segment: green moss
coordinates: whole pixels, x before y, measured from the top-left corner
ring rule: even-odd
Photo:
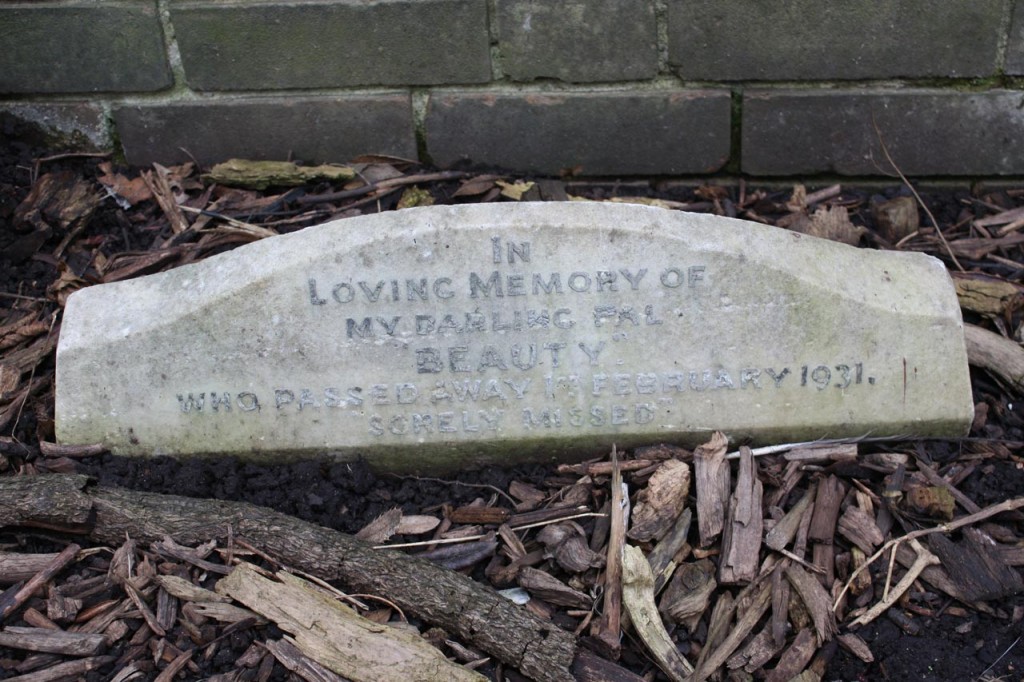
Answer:
[[[742,144],[742,111],[743,93],[741,89],[734,89],[731,93],[731,119],[730,142],[730,157],[727,163],[723,168],[721,172],[732,174],[741,174]]]

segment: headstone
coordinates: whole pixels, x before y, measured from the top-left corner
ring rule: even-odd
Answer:
[[[953,286],[941,262],[926,255],[862,250],[748,222],[646,207],[591,203],[506,204],[409,209],[343,220],[262,241],[162,274],[80,290],[68,299],[57,356],[56,429],[62,443],[104,443],[120,454],[233,454],[262,459],[327,453],[402,469],[445,469],[470,461],[513,461],[603,452],[604,447],[668,441],[693,444],[719,429],[736,441],[767,443],[843,437],[907,435],[960,436],[966,433],[973,413],[961,317]]]

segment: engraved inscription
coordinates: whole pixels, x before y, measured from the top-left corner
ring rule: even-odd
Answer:
[[[802,394],[825,400],[827,389],[862,390],[876,383],[857,357],[769,364],[745,363],[688,367],[632,367],[619,357],[618,346],[633,343],[634,333],[678,334],[680,327],[699,322],[685,305],[687,297],[710,295],[726,313],[736,305],[728,292],[712,292],[713,273],[702,263],[685,263],[655,270],[640,265],[619,264],[593,268],[545,269],[534,261],[538,250],[530,241],[513,241],[492,235],[481,251],[490,267],[470,270],[467,276],[403,274],[400,278],[308,276],[301,285],[311,309],[335,316],[336,335],[344,345],[394,341],[409,360],[403,380],[346,382],[343,377],[327,378],[318,386],[276,385],[236,392],[226,385],[176,394],[179,410],[193,418],[270,413],[289,419],[337,413],[360,421],[371,438],[445,439],[460,434],[498,434],[505,430],[542,431],[627,428],[633,425],[672,425],[697,402],[733,392],[764,394],[764,400],[792,400]],[[503,301],[523,297],[522,307]]]

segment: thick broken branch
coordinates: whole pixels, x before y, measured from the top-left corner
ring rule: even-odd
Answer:
[[[138,541],[152,543],[168,535],[183,544],[197,544],[226,536],[228,527],[260,550],[288,561],[292,566],[327,580],[339,580],[357,592],[386,595],[406,612],[441,627],[539,681],[572,681],[569,670],[576,652],[575,638],[482,586],[458,574],[395,551],[375,550],[353,537],[245,503],[183,498],[111,488],[89,486],[86,476],[52,475],[14,478],[0,481],[0,526],[38,526],[88,534],[95,541],[120,544],[126,533]]]

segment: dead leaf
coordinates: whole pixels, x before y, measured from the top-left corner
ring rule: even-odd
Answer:
[[[102,162],[98,167],[103,174],[97,178],[100,183],[107,187],[117,195],[127,201],[129,205],[134,205],[153,198],[153,194],[142,177],[130,179],[119,173],[113,173],[112,162]]]
[[[496,186],[495,182],[499,176],[493,175],[482,175],[465,180],[460,186],[452,195],[453,198],[457,197],[474,196],[482,195]]]
[[[589,548],[586,534],[581,526],[573,522],[564,522],[545,526],[538,535],[536,539],[545,546],[544,558],[554,558],[561,567],[570,573],[581,573],[589,568],[601,566],[604,562],[603,557]]]
[[[729,194],[728,188],[721,186],[704,185],[699,187],[694,190],[695,195],[703,199],[710,201],[717,201],[728,198]]]
[[[932,486],[912,486],[907,491],[905,500],[908,506],[915,511],[931,516],[948,520],[952,520],[955,508],[955,500],[951,492],[944,487]]]
[[[847,209],[842,206],[833,206],[831,207],[821,207],[809,218],[801,216],[793,222],[790,228],[794,231],[813,236],[852,245],[857,245],[861,237],[866,231],[865,227],[855,225],[850,221]]]
[[[501,196],[517,201],[521,201],[524,194],[534,187],[535,182],[519,181],[509,183],[496,179],[495,184],[501,188]]]
[[[88,282],[77,276],[67,264],[66,262],[62,261],[58,265],[59,277],[48,286],[46,292],[49,297],[58,302],[60,306],[64,306],[69,296],[76,291],[88,285]]]
[[[796,184],[793,189],[793,194],[786,204],[787,209],[792,212],[805,212],[807,208],[807,194],[806,187],[801,184]]]
[[[383,513],[360,530],[355,536],[359,539],[374,544],[379,544],[388,540],[398,529],[402,519],[402,510],[396,507],[389,510]]]
[[[917,201],[912,197],[898,197],[891,200],[882,202],[872,205],[871,211],[879,231],[885,239],[894,244],[918,230],[920,223],[920,219]]]
[[[429,190],[422,189],[417,186],[412,186],[405,189],[397,205],[398,209],[430,206],[434,205],[435,201]]]
[[[395,532],[400,535],[417,535],[429,532],[435,529],[440,523],[440,519],[433,516],[425,515],[402,515]]]

